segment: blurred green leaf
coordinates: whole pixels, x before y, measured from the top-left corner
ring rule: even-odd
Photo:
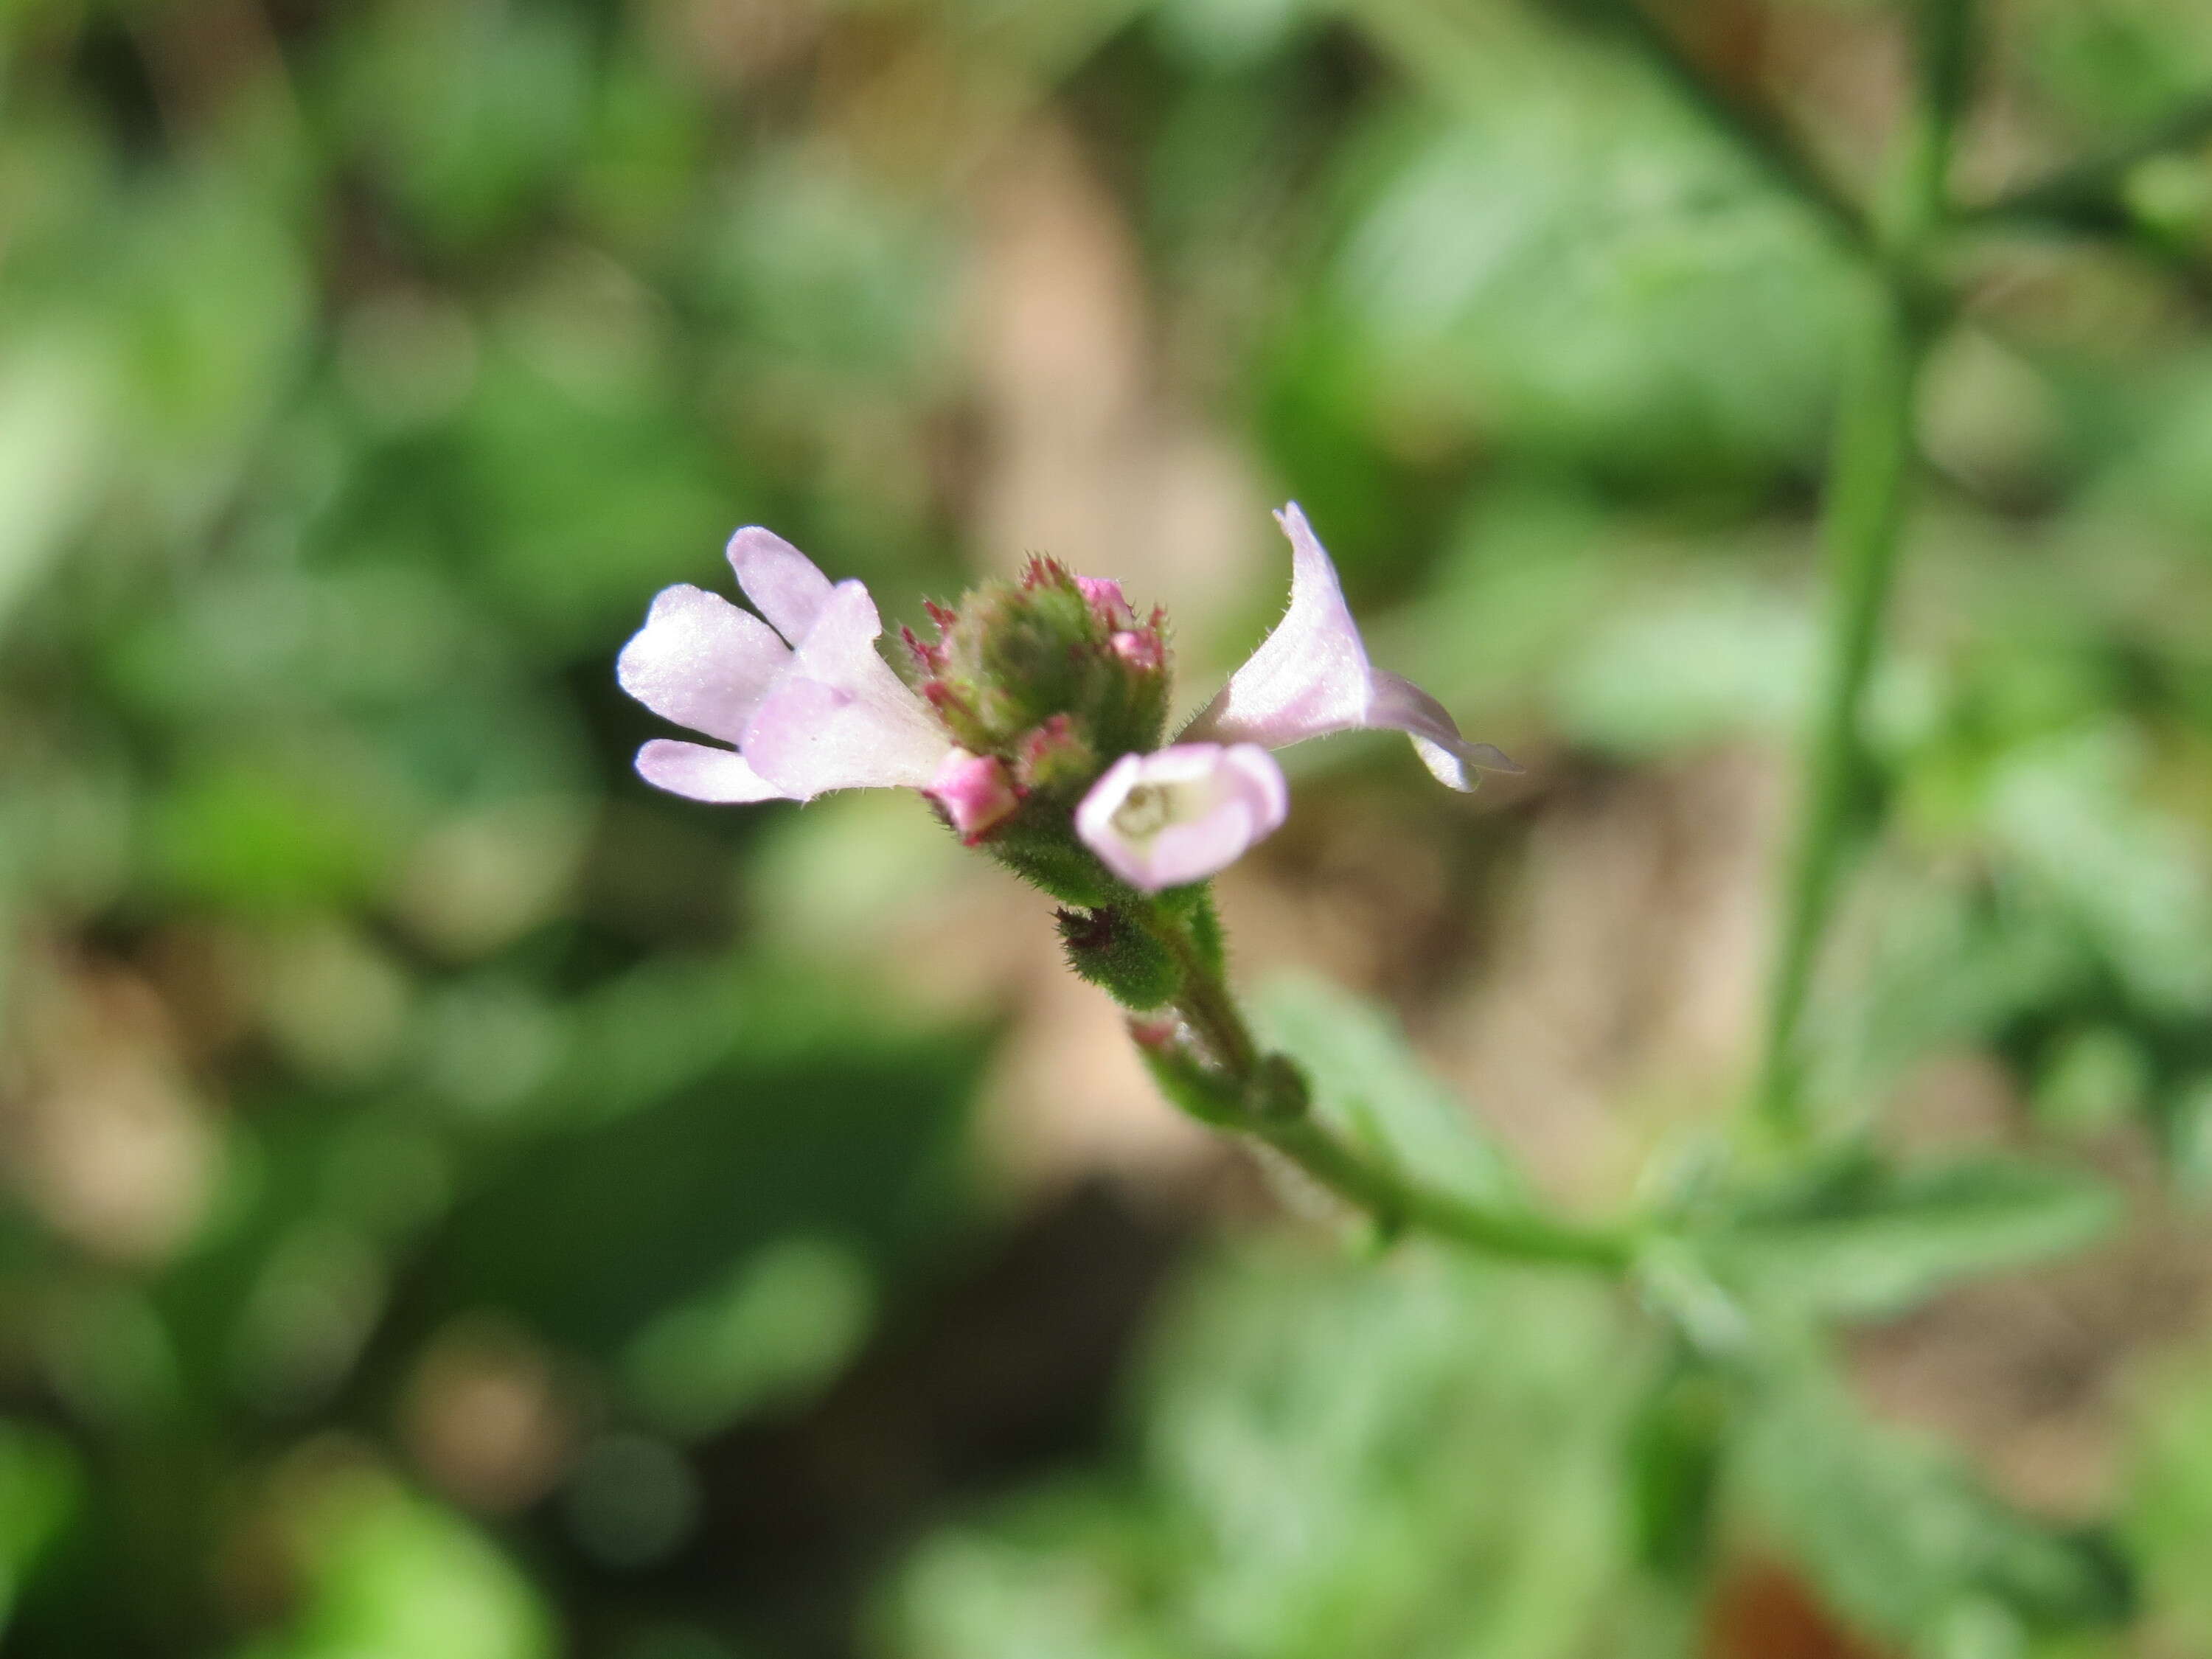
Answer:
[[[704,1314],[687,1340],[654,1349],[659,1358],[705,1368],[667,1377],[672,1407],[733,1410],[748,1395],[833,1364],[865,1317],[865,1298],[846,1271],[864,1260],[883,1272],[915,1272],[964,1211],[955,1151],[981,1051],[974,1036],[857,1030],[829,987],[787,987],[783,1004],[727,978],[708,981],[694,1009],[661,1007],[659,1021],[608,1032],[587,1018],[561,1065],[539,1080],[556,1108],[537,1121],[543,1131],[461,1200],[438,1246],[438,1298],[458,1310],[484,1304],[522,1315],[535,1328],[611,1359],[673,1310]],[[785,1270],[749,1287],[730,1279],[736,1265],[798,1231],[838,1237],[836,1266],[808,1253],[765,1258]],[[633,1109],[594,1097],[595,1079],[622,1067],[606,1037],[648,1048],[651,1071],[624,1078],[623,1086],[649,1091]],[[751,1347],[736,1368],[724,1370],[726,1320]],[[779,1044],[761,1035],[782,1017],[793,1021]],[[793,1285],[803,1299],[827,1298],[792,1316]]]
[[[1636,1551],[1644,1566],[1684,1583],[1693,1583],[1710,1559],[1730,1404],[1723,1380],[1700,1365],[1686,1364],[1661,1375],[1637,1408],[1627,1434],[1625,1471]]]
[[[78,1458],[67,1443],[48,1431],[0,1420],[0,1636],[4,1636],[16,1605],[32,1583],[47,1551],[59,1540],[84,1498],[84,1475]]]
[[[582,16],[567,7],[502,4],[496,0],[458,0],[454,4],[402,1],[356,9],[334,56],[337,72],[326,106],[341,134],[428,237],[454,249],[470,249],[511,230],[557,193],[579,149],[590,84],[590,42]]]
[[[1745,1205],[1715,1240],[1723,1274],[1743,1285],[1757,1300],[1800,1310],[1868,1317],[1901,1311],[1960,1280],[2032,1264],[2075,1249],[2103,1235],[2121,1214],[2118,1195],[2105,1182],[2084,1170],[1990,1157],[1920,1169],[1896,1169],[1869,1155],[1839,1158]]]
[[[2137,768],[2136,745],[2124,732],[2110,727],[2022,749],[1994,776],[1987,799],[1991,837],[2060,901],[2115,973],[2150,1010],[2203,1015],[2212,1007],[2212,956],[2203,946],[2212,932],[2212,871],[2196,830],[2129,788]]]
[[[1331,271],[1328,299],[1375,355],[1373,395],[1457,421],[1531,454],[1571,459],[1613,474],[1682,488],[1805,465],[1818,446],[1850,275],[1820,229],[1639,63],[1546,27],[1516,8],[1431,8],[1367,0],[1348,9],[1450,109],[1448,121],[1393,118],[1358,159],[1378,171],[1368,180]]]
[[[1554,703],[1565,732],[1592,746],[1631,758],[1657,758],[1742,737],[1786,738],[1802,725],[1816,656],[1814,626],[1802,604],[1718,573],[1704,580],[1675,574],[1665,599],[1625,606],[1590,628],[1574,654],[1555,670]]]
[[[109,370],[99,337],[58,331],[0,341],[0,631],[4,631],[11,613],[59,556],[99,495],[101,454],[112,441],[104,409]]]
[[[301,1519],[307,1557],[305,1602],[286,1634],[246,1644],[235,1659],[551,1659],[560,1650],[550,1615],[527,1578],[477,1531],[449,1510],[403,1492],[381,1475],[362,1471],[339,1473],[311,1498],[313,1512]]]
[[[2179,1653],[2212,1647],[2212,1579],[2204,1571],[2206,1541],[2212,1539],[2212,1373],[2202,1346],[2190,1346],[2167,1360],[2145,1378],[2132,1402],[2129,1472],[2132,1478],[2125,1508],[2125,1530],[2142,1565],[2146,1607],[2155,1630]]]
[[[1169,1328],[1142,1397],[1138,1465],[1123,1480],[1065,1480],[927,1540],[897,1582],[890,1651],[916,1659],[1012,1659],[1040,1653],[1127,1659],[1202,1652],[1243,1659],[1340,1659],[1346,1654],[1391,1653],[1419,1659],[1541,1659],[1578,1651],[1655,1659],[1680,1652],[1677,1617],[1634,1581],[1617,1459],[1642,1360],[1591,1285],[1497,1273],[1409,1248],[1377,1267],[1281,1250],[1216,1263],[1194,1284]]]
[[[693,1438],[720,1428],[748,1411],[802,1399],[850,1360],[872,1327],[873,1285],[867,1261],[854,1252],[828,1241],[795,1237],[774,1243],[738,1266],[720,1285],[656,1317],[623,1350],[622,1369],[631,1392],[648,1417],[670,1433]]]
[[[149,821],[149,862],[178,892],[257,913],[358,899],[371,890],[389,855],[388,833],[361,804],[343,799],[350,781],[320,758],[301,757],[296,772],[278,771],[267,753],[256,763],[243,757],[211,767],[189,778],[156,806]]]
[[[1997,1652],[2021,1650],[2020,1632],[2110,1625],[2126,1619],[2133,1606],[2132,1577],[2114,1539],[2102,1531],[2050,1527],[2015,1513],[1978,1489],[1951,1459],[1928,1444],[1869,1424],[1858,1414],[1826,1364],[1801,1352],[1774,1355],[1755,1388],[1736,1466],[1764,1528],[1789,1548],[1838,1608],[1870,1630],[1930,1659],[1991,1651],[1974,1644],[1998,1638]]]

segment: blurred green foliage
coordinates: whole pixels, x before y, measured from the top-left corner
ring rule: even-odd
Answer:
[[[932,1380],[1018,1417],[1008,1315],[978,1338],[942,1300],[1022,1236],[978,1171],[970,1112],[994,1033],[915,991],[943,953],[1003,949],[938,917],[919,938],[884,918],[954,880],[949,848],[909,802],[717,812],[652,794],[627,769],[652,720],[614,691],[610,661],[659,586],[715,578],[728,529],[765,520],[904,613],[960,584],[1005,428],[972,336],[994,233],[989,162],[1069,134],[1128,244],[1152,376],[1324,530],[1385,658],[1566,788],[1691,775],[1705,757],[1786,741],[1807,711],[1817,638],[1812,519],[1854,270],[1819,220],[1580,11],[1506,0],[21,0],[0,11],[0,1627],[9,1654],[434,1659],[1441,1655],[1715,1655],[1730,1564],[1779,1553],[1837,1620],[1939,1659],[2202,1652],[2212,1645],[2212,1424],[2203,1351],[2131,1368],[2118,1413],[2136,1454],[2099,1525],[2016,1513],[1949,1449],[1867,1419],[1813,1314],[1875,1318],[2212,1194],[2212,174],[2201,144],[2124,170],[2101,240],[1990,235],[1961,258],[1973,303],[1931,362],[1919,420],[1930,477],[1869,730],[1887,828],[1820,982],[1817,1096],[1832,1119],[1864,1123],[1930,1058],[1978,1054],[2018,1103],[1997,1149],[1929,1168],[1857,1159],[1755,1173],[1759,1201],[1718,1215],[1699,1141],[1657,1195],[1699,1248],[1642,1263],[1634,1298],[1406,1249],[1370,1261],[1298,1239],[1201,1243],[1103,1437],[1084,1419],[975,1467],[931,1473]],[[2017,0],[1987,30],[1977,189],[2104,151],[2212,86],[2212,11],[2190,0]],[[1531,1185],[1371,1007],[1304,981],[1267,1004],[1337,1124],[1380,1152],[1491,1198]],[[1882,0],[1715,2],[1664,9],[1746,84],[1778,86],[1847,179],[1871,177],[1895,97]],[[1328,791],[1506,862],[1520,830],[1411,799],[1352,742],[1324,757]],[[1191,652],[1234,649],[1278,603],[1272,580]]]

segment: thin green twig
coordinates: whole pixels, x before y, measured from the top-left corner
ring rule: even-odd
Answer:
[[[2105,151],[2060,168],[2045,178],[1962,210],[1960,217],[1975,224],[2008,224],[2057,228],[2092,234],[2112,234],[2130,230],[2133,223],[2122,195],[2129,174],[2143,162],[2212,137],[2212,92],[2188,102],[2130,138]]]
[[[1353,1147],[1309,1114],[1280,1121],[1260,1119],[1248,1131],[1297,1165],[1305,1174],[1368,1214],[1389,1231],[1410,1228],[1514,1261],[1581,1267],[1617,1274],[1627,1270],[1637,1258],[1638,1242],[1632,1233],[1580,1227],[1530,1211],[1510,1211],[1485,1206],[1413,1179]]]
[[[1835,441],[1823,529],[1833,580],[1826,678],[1805,752],[1800,826],[1789,868],[1781,934],[1771,978],[1754,1106],[1777,1134],[1794,1139],[1803,1132],[1802,1027],[1814,965],[1839,896],[1843,875],[1866,837],[1871,789],[1863,738],[1863,702],[1899,558],[1914,448],[1915,398],[1920,366],[1936,321],[1922,264],[1927,246],[1948,219],[1949,166],[1968,96],[1973,15],[1967,0],[1925,0],[1915,21],[1919,100],[1882,237],[1877,284],[1850,362]]]
[[[1171,1004],[1202,1050],[1148,1046],[1146,1056],[1164,1090],[1203,1122],[1265,1144],[1390,1234],[1410,1228],[1504,1259],[1625,1273],[1636,1259],[1639,1241],[1633,1232],[1583,1227],[1522,1208],[1490,1206],[1432,1186],[1338,1133],[1313,1113],[1307,1081],[1288,1057],[1263,1051],[1216,965],[1192,937],[1188,915],[1157,905],[1145,919],[1148,929],[1170,949],[1182,981]]]
[[[1826,678],[1805,754],[1800,828],[1789,868],[1781,938],[1769,988],[1762,1066],[1754,1096],[1759,1113],[1777,1131],[1791,1137],[1802,1129],[1800,1028],[1819,946],[1833,912],[1842,872],[1861,837],[1867,775],[1861,736],[1863,700],[1898,556],[1911,447],[1912,407],[1921,341],[1910,302],[1898,288],[1885,283],[1869,307],[1838,423],[1825,527],[1833,582]]]

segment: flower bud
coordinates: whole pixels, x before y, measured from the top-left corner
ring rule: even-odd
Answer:
[[[1117,580],[1076,575],[1073,580],[1094,613],[1107,628],[1116,631],[1133,629],[1139,626],[1133,612]]]
[[[1095,750],[1076,732],[1072,717],[1064,714],[1055,714],[1024,735],[1020,743],[1015,769],[1021,787],[1071,795],[1098,775],[1101,764]]]
[[[1036,557],[1018,580],[985,582],[951,610],[931,608],[940,637],[933,644],[908,639],[923,681],[921,690],[956,743],[972,754],[1000,756],[1028,787],[1072,799],[1091,783],[1107,759],[1158,747],[1164,733],[1169,698],[1168,657],[1160,613],[1140,622],[1113,581],[1077,577],[1054,561]]]
[[[1020,798],[1004,763],[994,756],[975,756],[957,747],[950,751],[923,793],[939,806],[966,846],[975,846],[1018,809]]]
[[[1069,963],[1079,975],[1105,990],[1126,1008],[1140,1012],[1158,1008],[1174,995],[1182,984],[1179,967],[1165,945],[1121,909],[1109,906],[1087,911],[1060,909],[1055,917]]]

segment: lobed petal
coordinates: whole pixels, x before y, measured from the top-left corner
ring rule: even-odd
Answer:
[[[1433,697],[1409,680],[1386,670],[1372,673],[1373,696],[1366,726],[1406,732],[1430,773],[1450,788],[1467,793],[1475,787],[1470,768],[1514,773],[1524,769],[1492,745],[1466,740],[1448,711]]]
[[[812,561],[784,539],[763,527],[756,526],[738,529],[727,544],[726,556],[743,592],[783,638],[795,645],[811,629],[834,590],[829,579]]]
[[[671,739],[653,739],[640,748],[635,763],[640,775],[655,787],[696,800],[720,804],[747,804],[784,797],[784,792],[758,775],[742,756],[732,750]]]
[[[837,788],[928,785],[953,744],[919,698],[894,673],[874,649],[881,628],[877,609],[862,583],[850,580],[836,586],[794,653],[792,671],[762,704],[743,736],[743,749],[756,769],[793,798],[804,799]]]
[[[767,624],[720,596],[690,585],[676,585],[656,595],[643,626],[625,646],[616,665],[618,682],[626,692],[665,719],[735,744],[776,677],[792,659],[790,650]]]

